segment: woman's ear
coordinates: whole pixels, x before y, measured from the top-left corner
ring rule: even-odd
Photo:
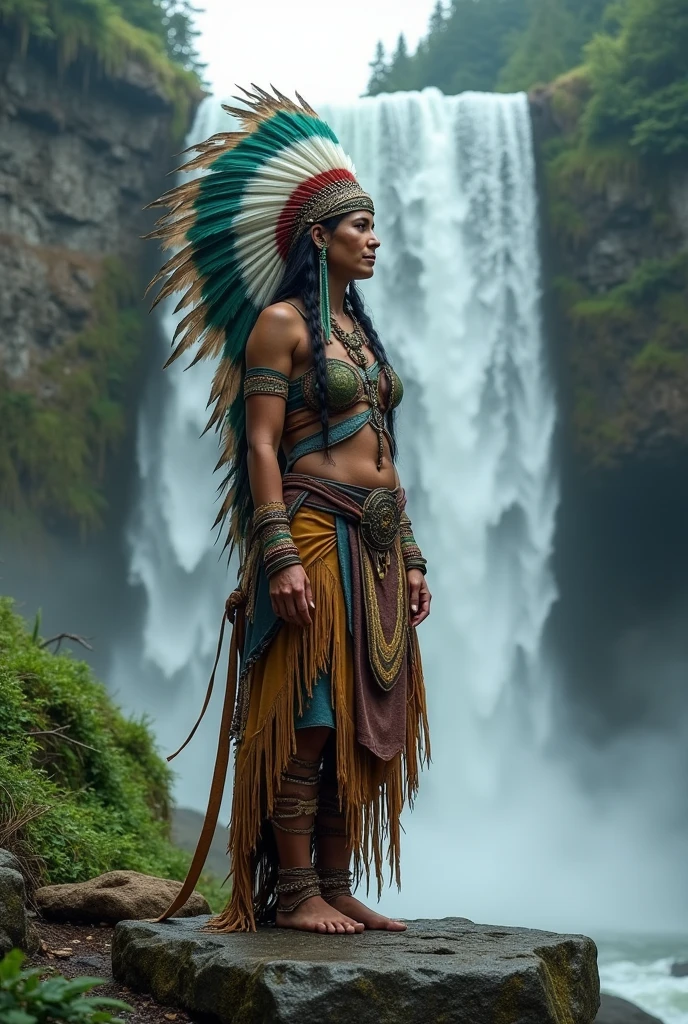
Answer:
[[[311,227],[310,232],[312,240],[318,248],[321,248],[327,241],[323,228],[320,224],[316,224]]]

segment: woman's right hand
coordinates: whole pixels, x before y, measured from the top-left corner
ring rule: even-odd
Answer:
[[[289,623],[306,627],[312,623],[310,610],[315,609],[309,579],[302,565],[296,564],[285,568],[270,577],[269,592],[273,609],[276,615]]]

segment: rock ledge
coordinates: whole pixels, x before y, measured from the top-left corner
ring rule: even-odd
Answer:
[[[156,924],[139,921],[122,922],[116,927],[112,952],[114,977],[133,989],[151,992],[156,999],[224,1024],[426,1024],[592,1024],[600,1004],[595,944],[587,937],[516,928],[479,925],[462,918],[411,921],[407,933],[368,932],[358,936],[324,936],[266,928],[254,934],[219,935],[202,931],[206,917]]]

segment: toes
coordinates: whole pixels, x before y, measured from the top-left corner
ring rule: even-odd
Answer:
[[[314,929],[315,930],[320,933],[327,933],[327,925],[323,922],[319,922],[315,924]]]
[[[333,923],[331,922],[327,922],[326,927],[328,934],[332,934],[336,933],[336,929]]]
[[[335,922],[335,928],[337,933],[339,934],[343,934],[347,930],[343,922]]]

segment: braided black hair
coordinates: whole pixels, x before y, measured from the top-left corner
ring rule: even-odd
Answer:
[[[329,418],[325,397],[327,393],[327,362],[321,324],[319,294],[319,252],[308,231],[297,242],[289,255],[280,287],[271,302],[275,303],[299,296],[304,303],[320,402],[320,415],[325,453],[329,458]],[[361,295],[354,282],[350,282],[347,295],[353,313],[363,328],[367,342],[380,365],[388,363],[384,348],[367,312]],[[387,428],[390,434],[392,459],[396,457],[397,448],[394,429],[394,414],[391,410],[387,415]],[[330,233],[334,231],[345,215],[340,215],[320,222]]]

